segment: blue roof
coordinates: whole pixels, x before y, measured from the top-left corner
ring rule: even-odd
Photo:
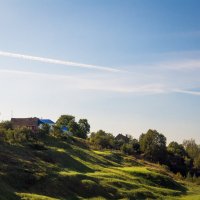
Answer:
[[[62,126],[61,128],[62,132],[63,130],[64,132],[69,130],[68,127],[64,126]]]
[[[55,124],[52,120],[48,119],[39,119],[40,123],[47,124]]]

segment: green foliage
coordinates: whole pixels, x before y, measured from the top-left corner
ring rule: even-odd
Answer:
[[[174,142],[169,143],[169,144],[167,148],[168,153],[167,164],[170,168],[170,170],[174,172],[175,173],[181,173],[182,176],[186,176],[187,173],[190,167],[189,161],[187,155],[187,154],[183,146],[184,145],[178,144],[179,143],[172,141]]]
[[[3,121],[1,122],[0,123],[0,129],[4,129],[9,130],[7,129],[12,129],[12,126],[11,121]]]
[[[194,161],[194,167],[198,169],[200,169],[200,153],[196,155]]]
[[[141,150],[144,154],[146,158],[152,161],[157,162],[157,161],[162,163],[163,162],[165,161],[166,155],[166,137],[163,135],[159,133],[155,130],[151,130],[150,128],[146,134],[142,134],[140,137],[139,141]]]
[[[121,148],[122,152],[129,155],[134,155],[139,154],[140,150],[140,146],[138,141],[135,139],[131,140],[129,140],[129,143],[124,143]]]
[[[114,148],[118,150],[120,150],[124,144],[127,144],[132,138],[133,137],[126,135],[125,137],[123,134],[119,134],[115,137],[115,141],[113,142],[115,142],[114,146],[116,146]]]
[[[178,199],[179,196],[186,193],[186,189],[184,186],[172,179],[173,176],[168,169],[176,173],[175,178],[193,184],[200,184],[200,180],[198,176],[198,171],[200,166],[199,147],[193,140],[183,142],[184,147],[176,142],[171,142],[166,149],[166,138],[161,134],[154,130],[149,130],[146,134],[142,134],[139,141],[130,137],[124,136],[117,139],[111,134],[101,130],[91,134],[89,139],[85,140],[90,130],[90,125],[86,119],[80,119],[77,124],[74,117],[70,115],[64,115],[59,118],[55,127],[50,130],[48,125],[44,125],[37,133],[33,133],[30,129],[23,127],[13,130],[7,122],[0,123],[0,199],[24,199],[28,200],[39,199],[93,199],[97,198],[102,199],[163,199],[167,197],[170,199]],[[66,125],[75,137],[71,137],[64,134],[60,128]],[[146,158],[152,161],[156,162],[165,163],[162,166],[144,161],[135,158]],[[98,151],[91,150],[90,148],[95,146]],[[142,152],[145,156],[134,156]],[[185,180],[182,175],[187,176]]]
[[[44,136],[49,134],[50,132],[50,126],[47,124],[42,124],[42,125],[39,131],[39,134],[44,137]]]
[[[56,125],[54,125],[52,130],[50,132],[51,135],[55,137],[59,138],[63,135],[63,131],[61,130],[60,126]]]
[[[79,136],[80,137],[86,139],[87,138],[87,134],[89,134],[90,130],[90,126],[87,119],[80,119],[78,123],[79,127],[79,133],[80,131]]]
[[[19,127],[21,128],[16,128],[15,130],[7,129],[9,130],[3,129],[1,127],[0,132],[0,139],[1,141],[5,141],[11,143],[20,143],[29,141],[33,141],[37,139],[37,135],[32,132],[29,128],[23,127]]]
[[[113,148],[114,146],[114,137],[113,135],[102,130],[97,131],[96,133],[92,132],[94,133],[91,133],[90,137],[90,141],[94,144],[102,148]]]
[[[195,140],[191,139],[189,140],[184,140],[183,145],[184,146],[187,153],[192,160],[193,162],[194,167],[198,170],[199,169],[200,171],[200,147],[196,144]]]
[[[188,172],[186,178],[187,181],[192,181],[192,177],[190,172]]]
[[[129,143],[125,144],[127,143],[123,144],[121,148],[122,152],[126,154],[131,155],[134,153],[132,144]]]
[[[71,115],[61,115],[58,120],[57,119],[56,125],[61,127],[64,126],[68,126],[69,122],[74,121],[75,121],[75,117]]]
[[[71,132],[74,136],[79,137],[85,139],[87,138],[87,135],[90,131],[90,126],[87,119],[80,119],[78,123],[75,121],[75,117],[71,115],[61,115],[59,119],[57,120],[56,125],[61,128],[62,127],[68,127],[70,133]]]
[[[80,137],[81,133],[80,135],[80,129],[79,125],[76,121],[72,120],[68,123],[69,132],[70,131],[72,133],[74,133],[72,134],[78,137]]]
[[[183,146],[184,145],[178,144],[179,143],[172,141],[174,142],[170,142],[167,148],[167,150],[168,152],[178,156],[183,157],[187,155],[187,154]]]
[[[186,189],[177,182],[173,180],[169,172],[159,170],[159,165],[155,165],[135,159],[133,156],[128,156],[123,154],[118,151],[114,152],[109,150],[103,151],[94,151],[85,147],[86,140],[78,138],[73,138],[68,141],[48,135],[44,138],[39,139],[44,145],[46,149],[24,145],[9,145],[2,143],[0,146],[0,183],[7,188],[0,190],[0,199],[4,200],[2,196],[12,200],[17,199],[31,200],[48,199],[117,199],[164,199],[168,196],[170,200],[175,196],[185,195]],[[103,136],[108,134],[101,133]]]
[[[183,146],[184,146],[186,151],[188,154],[190,158],[195,159],[198,155],[200,153],[200,149],[196,143],[194,139],[189,139],[191,140],[184,140],[183,142]]]

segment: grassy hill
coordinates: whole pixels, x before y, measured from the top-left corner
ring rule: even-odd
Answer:
[[[0,200],[52,200],[77,199],[200,199],[200,191],[198,186],[182,182],[175,180],[171,173],[158,165],[139,160],[131,156],[127,156],[119,152],[103,151],[96,151],[89,148],[86,141],[76,138],[57,139],[52,137],[46,137],[41,144],[20,144],[12,145],[4,143],[0,143]]]

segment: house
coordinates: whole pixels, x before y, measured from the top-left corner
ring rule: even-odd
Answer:
[[[118,134],[115,138],[115,140],[119,141],[128,142],[129,142],[129,139],[127,135],[125,136],[122,134]]]
[[[34,133],[35,132],[37,131],[39,127],[38,128],[39,124],[39,119],[35,117],[33,118],[11,118],[11,120],[12,128],[14,129],[22,127],[26,127],[31,129]]]
[[[49,125],[50,129],[53,129],[53,125],[55,125],[55,124],[52,120],[48,119],[39,119],[39,128],[42,128],[42,125],[45,124]]]
[[[11,118],[11,120],[12,128],[14,129],[22,127],[26,127],[31,129],[33,132],[37,132],[42,126],[43,124],[47,124],[52,128],[55,123],[52,120],[48,119],[40,119],[36,117],[32,118]]]

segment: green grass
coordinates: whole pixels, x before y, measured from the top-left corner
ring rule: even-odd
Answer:
[[[98,151],[90,150],[86,141],[75,138],[61,140],[50,137],[46,137],[43,141],[45,148],[37,150],[33,145],[14,145],[0,144],[0,200],[44,200],[87,199],[165,199],[198,199],[200,195],[199,186],[188,184],[185,185],[174,180],[171,174],[160,166],[139,160],[133,157],[124,155],[120,152],[114,151]]]
[[[17,193],[18,196],[21,197],[21,200],[59,200],[57,198],[53,198],[42,195],[33,194],[23,193]]]

